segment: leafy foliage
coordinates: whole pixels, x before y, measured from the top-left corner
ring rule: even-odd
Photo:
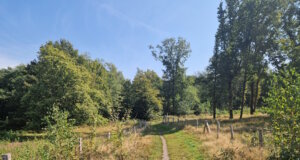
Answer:
[[[57,48],[52,43],[48,43],[40,48],[39,63],[36,65],[38,82],[30,88],[29,92],[23,97],[22,102],[24,106],[28,106],[27,116],[30,117],[29,123],[29,127],[34,128],[39,128],[44,125],[43,118],[49,114],[51,114],[53,106],[58,106],[60,110],[65,110],[69,112],[71,117],[75,119],[78,124],[85,122],[94,114],[97,114],[97,110],[101,107],[95,102],[100,99],[102,94],[100,90],[94,90],[89,87],[91,82],[91,76],[85,68],[77,65],[75,60],[67,53]]]
[[[299,147],[300,149],[300,125],[299,127],[300,121],[300,74],[296,73],[294,69],[293,69],[282,72],[278,75],[273,76],[272,88],[269,93],[269,97],[265,100],[268,104],[269,108],[266,109],[270,115],[272,120],[272,124],[274,139],[275,144],[280,148],[280,158],[285,159],[294,159],[300,156]]]
[[[164,112],[166,113],[179,114],[183,109],[184,111],[184,106],[180,105],[180,101],[182,101],[183,96],[183,92],[186,86],[185,83],[185,74],[186,68],[184,68],[184,64],[188,57],[191,51],[189,43],[183,38],[179,37],[177,40],[173,38],[165,39],[161,45],[157,45],[155,50],[153,46],[148,47],[150,48],[155,59],[161,61],[164,66],[165,66],[163,78],[164,82],[163,86],[164,104]]]
[[[0,111],[1,109],[0,119],[4,121],[6,123],[1,127],[14,128],[18,128],[23,127],[26,123],[27,119],[24,113],[27,109],[25,107],[21,105],[21,100],[23,96],[23,95],[27,93],[29,89],[36,81],[37,80],[35,76],[31,74],[31,71],[30,66],[31,66],[35,65],[32,63],[27,66],[21,65],[13,69],[12,68],[4,69],[0,70]]]
[[[72,121],[68,120],[68,112],[60,112],[58,108],[54,106],[53,110],[53,114],[50,118],[54,120],[54,124],[52,121],[52,124],[48,118],[47,136],[51,144],[49,147],[49,152],[50,152],[53,159],[73,159],[77,156],[75,154],[77,142],[77,138],[74,132],[73,131],[73,125]]]
[[[145,119],[148,120],[153,118],[159,114],[161,110],[162,105],[162,101],[160,97],[159,96],[160,92],[158,88],[155,87],[155,81],[158,77],[154,72],[149,70],[145,72],[144,71],[138,70],[136,75],[133,81],[132,87],[133,95],[133,104],[132,117],[141,119]]]
[[[191,85],[189,85],[184,91],[182,99],[179,103],[180,107],[181,106],[178,111],[178,114],[183,115],[192,113],[192,110],[196,110],[195,109],[200,107],[200,100],[198,96],[198,92],[197,88]]]

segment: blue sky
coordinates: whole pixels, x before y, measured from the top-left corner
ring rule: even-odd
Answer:
[[[159,44],[164,38],[174,37],[182,37],[191,43],[192,54],[186,63],[187,70],[187,74],[191,75],[205,70],[213,53],[214,37],[218,25],[217,18],[217,9],[219,2],[218,0],[111,0],[74,0],[70,1],[64,0],[45,0],[39,1],[29,0],[25,1],[17,0],[4,0],[0,2],[0,68],[12,67],[21,63],[26,64],[37,57],[37,53],[41,45],[50,40],[54,41],[63,38],[69,40],[80,53],[86,53],[93,59],[98,58],[115,64],[119,70],[123,72],[124,76],[131,79],[133,78],[138,68],[145,70],[150,69],[154,70],[161,76],[163,66],[153,58],[147,46]]]

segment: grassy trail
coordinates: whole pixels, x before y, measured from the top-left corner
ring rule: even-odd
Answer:
[[[203,155],[201,154],[201,150],[200,145],[201,145],[200,141],[196,139],[196,138],[189,134],[184,131],[180,131],[175,133],[166,135],[165,137],[166,137],[167,144],[169,151],[170,159],[174,159],[199,160],[204,159]]]
[[[171,160],[199,160],[204,159],[204,157],[201,150],[201,144],[200,140],[195,138],[196,137],[191,134],[190,134],[184,130],[183,126],[172,125],[154,124],[150,129],[145,132],[146,135],[155,135],[153,136],[162,135],[166,139],[168,151],[169,156]],[[160,145],[160,146],[162,151],[161,143]],[[157,148],[159,147],[154,147]]]

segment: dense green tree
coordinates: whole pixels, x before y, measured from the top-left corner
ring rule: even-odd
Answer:
[[[0,70],[0,111],[1,109],[0,117],[2,121],[7,120],[8,120],[7,125],[2,127],[14,128],[18,128],[23,127],[26,123],[27,119],[25,115],[24,114],[27,110],[28,109],[21,105],[21,100],[24,94],[27,93],[32,84],[36,83],[36,79],[34,75],[29,74],[31,65],[35,65],[33,63],[26,66],[22,65],[15,67],[17,68],[11,69],[13,68],[4,69]]]
[[[110,89],[108,83],[109,74],[105,67],[105,63],[103,61],[96,59],[98,60],[92,60],[86,55],[79,55],[78,60],[77,60],[79,65],[83,65],[88,71],[91,76],[90,75],[91,80],[90,87],[91,88],[96,92],[90,95],[94,98],[93,99],[97,98],[97,103],[101,106],[99,109],[99,114],[107,118],[111,118],[112,112],[111,106],[112,106],[111,90]]]
[[[225,19],[225,15],[226,11],[223,8],[223,2],[221,2],[218,8],[218,16],[219,26],[217,32],[215,36],[215,41],[214,52],[213,56],[210,60],[210,65],[207,67],[208,75],[207,79],[209,79],[208,84],[208,91],[211,98],[213,114],[213,117],[215,120],[216,116],[216,109],[218,104],[220,105],[221,96],[219,91],[221,90],[221,85],[220,79],[221,81],[220,72],[221,68],[219,68],[220,66],[220,54],[225,52],[226,46],[226,34]]]
[[[38,80],[37,83],[32,86],[22,99],[22,105],[28,108],[27,112],[29,127],[37,129],[45,125],[44,120],[45,116],[51,114],[53,106],[57,106],[60,110],[64,110],[70,112],[70,118],[74,118],[77,124],[90,121],[90,118],[98,114],[98,111],[101,107],[99,102],[104,94],[99,90],[91,89],[91,76],[86,68],[77,64],[76,59],[69,52],[73,53],[73,50],[67,49],[69,50],[60,49],[57,45],[53,45],[51,41],[40,48],[38,63],[36,66],[37,71],[36,76]]]
[[[277,30],[275,29],[277,24],[278,24],[276,16],[278,12],[276,8],[278,1],[247,0],[241,3],[239,10],[239,22],[238,26],[239,30],[239,47],[241,51],[241,74],[242,78],[241,105],[241,111],[240,118],[242,118],[243,113],[243,109],[246,102],[247,82],[250,81],[250,93],[251,95],[249,100],[250,104],[250,113],[253,114],[255,110],[259,96],[259,90],[261,81],[262,81],[269,63],[266,61],[267,53],[273,51],[276,46],[275,39],[278,34]]]
[[[196,73],[198,74],[195,76],[195,81],[194,86],[197,88],[198,92],[198,96],[200,100],[200,103],[211,102],[213,98],[211,94],[212,92],[212,86],[214,82],[213,82],[209,76],[208,72],[204,72],[200,73]],[[217,99],[217,102],[219,102],[222,100]]]
[[[122,74],[113,64],[107,63],[97,59],[93,61],[87,54],[79,54],[78,50],[74,49],[71,43],[65,40],[53,42],[49,41],[45,45],[41,46],[37,60],[33,61],[28,66],[22,66],[12,69],[2,69],[0,72],[0,85],[1,125],[6,127],[13,126],[18,129],[26,124],[28,128],[37,129],[45,126],[45,117],[51,114],[53,106],[57,106],[61,110],[70,112],[69,117],[76,120],[76,124],[87,123],[92,123],[95,117],[101,119],[97,122],[101,122],[102,116],[114,120],[121,118],[128,117],[132,109],[132,103],[131,96],[127,97],[132,94],[130,83],[124,84],[125,80]],[[153,81],[156,87],[161,87],[161,79],[157,76],[152,76]],[[154,72],[150,74],[148,78],[155,74]]]
[[[233,112],[234,106],[233,108],[234,92],[235,88],[234,83],[239,72],[241,63],[239,55],[240,55],[240,51],[238,48],[238,40],[237,38],[238,34],[238,30],[237,26],[238,22],[238,12],[239,0],[227,0],[225,9],[222,8],[222,2],[219,7],[218,16],[220,24],[216,36],[214,53],[214,57],[211,60],[211,64],[208,70],[210,76],[213,81],[212,88],[212,95],[214,98],[212,105],[216,105],[217,95],[213,95],[215,94],[218,86],[223,87],[219,89],[223,91],[221,96],[228,98],[220,105],[226,105],[229,111],[230,118],[233,118]]]
[[[290,69],[286,70],[281,70],[279,74],[274,74],[270,92],[269,91],[269,96],[266,100],[268,106],[267,110],[271,117],[272,123],[272,130],[274,137],[274,143],[277,145],[275,146],[280,148],[280,159],[297,159],[300,155],[300,150],[299,152],[300,144],[300,125],[299,127],[300,119],[300,74],[295,71],[295,69]]]
[[[156,72],[150,71],[148,70],[144,72],[145,71],[138,70],[132,84],[133,97],[132,99],[133,101],[132,118],[135,118],[148,120],[154,118],[154,117],[159,115],[161,110],[162,105],[162,101],[160,95],[159,90],[151,80],[149,77],[153,77],[153,74]],[[154,77],[158,77],[157,75]],[[154,78],[152,79],[156,79],[158,78]]]
[[[125,82],[123,84],[121,95],[123,98],[121,104],[122,107],[121,108],[119,115],[119,119],[124,120],[126,120],[131,117],[130,116],[133,108],[133,94],[132,85],[130,81],[131,80],[125,80]]]
[[[285,4],[282,5],[286,7],[284,8],[281,13],[282,15],[281,19],[282,23],[282,30],[280,42],[281,53],[285,55],[286,56],[288,60],[289,66],[295,68],[298,73],[300,73],[300,21],[300,9],[299,0],[287,0]]]
[[[200,100],[198,96],[198,90],[195,86],[191,85],[189,85],[185,88],[184,93],[182,99],[179,103],[180,107],[181,106],[178,111],[179,116],[180,115],[183,115],[192,113],[192,111],[196,111],[199,110],[200,104]]]
[[[112,64],[108,63],[105,65],[107,66],[108,74],[107,82],[110,93],[111,101],[111,108],[112,110],[111,117],[113,120],[117,120],[119,118],[119,114],[122,108],[121,103],[123,100],[123,98],[121,94],[123,89],[124,78],[122,73],[116,70],[118,69]]]
[[[170,38],[163,41],[161,45],[156,45],[156,49],[152,46],[149,46],[155,59],[161,61],[165,68],[163,71],[163,78],[164,82],[163,86],[164,104],[164,113],[179,114],[180,108],[180,101],[182,101],[184,91],[186,87],[185,82],[185,74],[186,68],[184,68],[184,64],[188,57],[191,51],[190,45],[187,41],[182,38],[178,38],[177,40],[173,38]]]
[[[279,2],[277,1],[248,0],[244,1],[234,0],[226,0],[226,9],[223,9],[223,4],[221,1],[218,11],[219,28],[218,29],[215,38],[214,54],[207,69],[208,73],[208,78],[210,83],[208,83],[210,95],[212,99],[213,117],[215,117],[217,105],[222,108],[226,105],[229,108],[230,118],[233,116],[232,111],[240,106],[241,109],[240,118],[242,118],[244,106],[248,102],[253,115],[258,102],[261,83],[266,74],[268,63],[266,58],[271,52],[275,52],[278,47],[276,43],[278,35],[278,10]],[[248,91],[250,95],[248,100],[246,100]],[[228,98],[225,100],[221,100],[223,96]],[[247,88],[250,88],[249,92]],[[217,93],[223,93],[220,95]]]

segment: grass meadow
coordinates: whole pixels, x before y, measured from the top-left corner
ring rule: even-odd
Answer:
[[[73,129],[77,137],[82,137],[82,153],[79,155],[79,142],[74,154],[75,159],[148,159],[156,160],[162,158],[162,143],[159,136],[163,135],[167,142],[168,152],[170,159],[184,159],[188,160],[195,159],[252,159],[254,160],[267,159],[273,150],[272,137],[270,129],[269,117],[261,113],[254,115],[245,114],[244,118],[241,120],[238,119],[238,113],[236,113],[234,119],[229,120],[227,115],[218,115],[217,120],[219,120],[221,128],[219,138],[217,138],[217,126],[216,120],[212,120],[212,116],[205,114],[197,116],[191,115],[183,117],[179,117],[180,123],[177,122],[177,117],[170,117],[170,123],[162,123],[162,119],[158,119],[148,122],[148,126],[142,127],[137,120],[132,120],[125,122],[112,122],[98,127],[93,130],[90,126],[78,126]],[[0,154],[11,153],[13,159],[44,159],[39,155],[48,154],[43,152],[44,145],[49,143],[44,132],[39,133],[30,131],[7,131],[2,133],[0,144]],[[264,145],[260,146],[258,140],[258,129],[263,129]],[[206,119],[209,122],[211,133],[203,133],[204,123]],[[230,137],[230,125],[233,125],[234,131],[234,141]],[[90,137],[94,132],[94,137]]]

